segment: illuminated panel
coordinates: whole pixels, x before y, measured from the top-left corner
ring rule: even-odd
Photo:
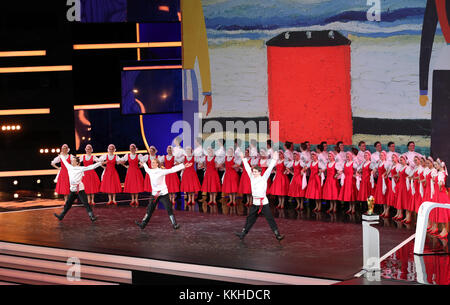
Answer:
[[[70,65],[62,65],[60,66],[41,66],[21,67],[14,67],[0,68],[0,73],[19,73],[38,72],[51,72],[68,71],[72,71],[72,66]]]
[[[74,106],[74,110],[86,110],[105,109],[109,109],[120,108],[120,103],[116,103],[118,104],[102,104],[84,105],[76,105]]]
[[[142,66],[128,67],[124,67],[123,70],[126,71],[146,70],[150,70],[165,69],[182,69],[182,65],[174,65],[172,66]]]
[[[50,114],[50,109],[48,108],[41,108],[39,109],[14,109],[4,110],[0,110],[0,116],[15,115],[24,115],[43,114]]]
[[[57,174],[59,170],[57,169],[49,169],[47,170],[34,170],[14,171],[6,171],[0,172],[0,177],[19,177],[28,176],[47,175],[55,175]]]
[[[0,57],[17,57],[36,56],[46,56],[46,51],[44,50],[36,50],[34,51],[1,51],[0,53]]]
[[[108,49],[115,49],[138,48],[145,48],[168,47],[181,47],[182,45],[181,41],[176,41],[174,42],[152,42],[130,43],[119,43],[97,44],[79,44],[73,46],[74,50],[87,50]]]

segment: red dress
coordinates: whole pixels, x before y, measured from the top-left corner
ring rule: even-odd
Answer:
[[[288,196],[293,197],[297,197],[301,198],[305,197],[305,189],[302,189],[302,186],[303,176],[301,172],[302,170],[301,162],[297,162],[299,163],[297,165],[295,161],[293,165],[294,173],[294,174],[289,186]]]
[[[276,166],[276,172],[275,177],[271,186],[269,194],[273,195],[278,196],[284,196],[288,195],[289,187],[289,181],[288,177],[284,173],[286,169],[284,162],[285,161],[278,161],[277,165]]]
[[[258,166],[261,167],[262,170],[261,175],[265,175],[264,174],[268,167],[267,164],[267,158],[266,161],[265,165],[262,165],[261,160],[261,158],[258,162]],[[267,183],[266,194],[270,194],[270,190],[272,183],[271,179],[269,179],[271,178],[267,179]]]
[[[237,172],[233,167],[235,163],[235,161],[234,157],[229,161],[228,162],[228,157],[225,157],[225,173],[223,177],[222,190],[223,193],[237,193],[239,188],[239,176]]]
[[[122,191],[122,187],[120,181],[119,176],[115,167],[116,165],[116,160],[117,156],[115,154],[113,160],[109,160],[108,156],[106,156],[107,163],[105,171],[102,178],[100,190],[101,192],[110,194],[121,193]]]
[[[240,178],[238,193],[243,194],[252,194],[251,186],[251,182],[246,170],[244,167]]]
[[[127,193],[135,194],[140,193],[144,191],[144,179],[141,171],[139,167],[139,158],[136,154],[134,159],[131,159],[131,154],[129,154],[128,157],[128,161],[129,167],[128,167],[126,176],[124,184],[124,192]]]
[[[335,178],[336,172],[336,164],[334,161],[333,165],[327,164],[327,173],[325,182],[323,187],[322,198],[322,199],[327,200],[338,200],[339,196],[339,185],[338,180],[339,179]]]
[[[396,186],[396,196],[397,194],[396,203],[396,209],[405,209],[410,211],[414,210],[412,208],[412,202],[411,197],[407,189],[407,176],[406,172],[407,168],[406,165],[399,173],[399,178],[398,182]]]
[[[147,192],[152,193],[152,190],[150,177],[147,172],[144,181],[144,191]],[[149,168],[153,168],[151,166],[151,162],[152,160],[149,155],[147,163]]]
[[[392,177],[389,181],[388,186],[387,184],[388,189],[387,192],[386,201],[389,206],[396,207],[397,191],[397,185],[394,189],[393,186],[393,180],[396,184],[398,180],[398,178],[394,178],[394,176],[398,174],[396,167],[393,167],[390,172],[392,176]]]
[[[357,201],[366,202],[369,196],[373,195],[374,193],[370,180],[372,171],[370,168],[370,161],[367,165],[363,165],[362,168],[362,174],[360,183],[360,187],[357,196]]]
[[[314,161],[310,167],[310,175],[307,187],[306,189],[305,198],[312,199],[321,199],[322,193],[321,181],[321,177],[319,175],[319,165],[318,161],[315,165],[313,165]]]
[[[208,161],[208,157],[205,157],[206,169],[203,180],[202,189],[201,187],[202,192],[213,193],[221,192],[221,184],[220,180],[216,166],[216,162],[215,161],[216,157],[214,156],[211,161]]]
[[[165,180],[168,190],[169,193],[176,193],[180,192],[180,181],[177,173],[172,173],[165,176]],[[169,160],[166,155],[165,157],[164,155],[164,167],[167,169],[171,169],[175,164],[175,158],[174,156]]]
[[[66,167],[62,161],[60,161],[61,165],[61,168],[59,172],[55,190],[56,193],[62,195],[66,195],[70,194],[70,184],[69,179],[68,172]],[[71,164],[71,157],[69,154],[66,159],[69,164]]]
[[[90,171],[85,171],[82,180],[83,185],[84,185],[86,195],[87,194],[94,194],[99,192],[100,190],[100,180],[95,170],[88,170]],[[83,156],[83,160],[82,160],[84,167],[89,166],[93,164],[94,163],[94,159],[93,155],[88,161],[85,156]]]
[[[417,213],[423,201],[423,198],[421,194],[420,193],[420,187],[421,183],[419,181],[424,179],[423,172],[423,170],[420,174],[418,170],[416,170],[413,176],[419,179],[415,179],[413,185],[414,183],[414,192],[413,199],[415,210]]]
[[[376,204],[387,204],[388,185],[390,182],[388,178],[386,173],[387,171],[385,167],[385,162],[379,165],[377,170],[378,172],[378,177],[374,192],[375,205]],[[385,186],[385,191],[383,195],[383,192],[383,181]],[[383,174],[385,174],[385,178],[382,177]]]
[[[432,178],[431,171],[427,174],[423,173],[426,181],[425,180],[424,194],[423,198],[423,202],[430,201],[431,201],[431,188]]]
[[[444,204],[450,204],[449,196],[448,195],[446,186],[445,188],[445,184],[447,177],[444,173],[444,185],[440,186],[439,187],[438,180],[439,182],[438,176],[435,176],[433,180],[434,180],[434,190],[435,196],[433,196],[435,200],[434,202],[436,202]],[[449,222],[450,218],[450,211],[449,209],[441,208],[435,208],[434,218],[433,221],[437,223],[445,223]]]
[[[196,171],[194,166],[193,165],[189,167],[184,169],[182,176],[180,187],[181,192],[196,193],[200,191],[201,187]],[[194,158],[192,155],[190,160],[189,161],[185,155],[184,160],[184,164],[190,163],[194,164]]]
[[[344,170],[343,172],[345,176],[344,181],[344,185],[341,187],[339,195],[339,200],[341,201],[348,202],[352,202],[356,200],[356,189],[355,180],[353,176],[354,173],[353,162],[349,165],[347,167],[347,161],[344,166]]]

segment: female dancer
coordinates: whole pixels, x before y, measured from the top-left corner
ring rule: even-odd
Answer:
[[[116,194],[122,192],[122,188],[120,180],[116,168],[116,164],[119,164],[121,160],[118,156],[114,154],[116,150],[115,146],[111,143],[108,147],[108,152],[106,155],[102,155],[99,159],[100,163],[101,162],[107,161],[106,168],[102,175],[101,183],[100,192],[107,193],[109,201],[107,205],[113,204],[117,206],[116,198]]]
[[[151,168],[151,162],[153,159],[157,159],[156,153],[158,152],[154,146],[150,146],[149,148],[149,152],[147,155],[143,156],[142,162],[147,162],[147,163]],[[152,193],[152,191],[150,177],[147,173],[144,180],[144,191],[147,192]]]
[[[374,186],[375,188],[374,182],[373,171],[374,167],[371,161],[372,160],[371,153],[367,150],[363,154],[364,160],[360,165],[356,174],[357,184],[359,183],[359,189],[357,195],[357,201],[362,202],[366,202],[369,197],[374,194]]]
[[[130,154],[126,154],[125,156],[120,159],[120,164],[127,168],[127,172],[124,185],[124,193],[131,193],[131,199],[130,206],[138,208],[139,204],[138,199],[139,193],[144,192],[144,179],[141,171],[139,167],[139,163],[143,160],[142,154],[136,155],[137,148],[135,144],[130,144]],[[124,165],[127,161],[129,165]]]
[[[240,165],[236,162],[240,162],[235,159],[234,153],[234,149],[230,147],[227,150],[227,155],[225,159],[225,172],[222,178],[222,192],[229,195],[229,201],[227,204],[228,207],[232,206],[236,206],[236,195],[238,191],[239,185],[239,176],[236,170]]]
[[[411,192],[414,210],[415,213],[418,213],[418,210],[423,201],[423,196],[422,198],[423,190],[422,188],[422,195],[421,192],[421,184],[420,182],[423,171],[423,166],[422,168],[421,159],[424,157],[415,156],[413,160],[413,161],[415,165],[414,169],[410,178],[411,182]]]
[[[239,185],[238,192],[239,193],[246,196],[246,202],[245,206],[247,207],[252,205],[251,187],[250,179],[245,169],[246,168],[241,167],[242,173],[240,179]],[[250,151],[248,147],[245,151],[244,159],[245,158],[252,161],[254,160],[250,158]],[[253,166],[253,164],[250,165]]]
[[[289,188],[289,181],[286,172],[287,172],[285,164],[286,160],[285,160],[283,151],[279,149],[278,154],[278,159],[276,165],[276,173],[271,186],[270,190],[270,194],[278,197],[278,205],[275,207],[278,209],[284,209],[284,204],[285,198],[288,194]]]
[[[195,162],[191,147],[186,147],[184,160],[183,162],[186,167],[182,174],[182,177],[180,187],[181,192],[187,193],[188,197],[186,204],[187,208],[189,205],[195,206],[195,194],[200,191],[201,187],[199,180],[196,173],[195,167],[193,166]]]
[[[395,220],[399,219],[403,219],[402,210],[398,209],[397,205],[398,189],[397,184],[399,180],[399,173],[401,169],[401,166],[399,162],[399,158],[397,154],[392,154],[392,160],[390,172],[391,178],[391,182],[389,186],[390,187],[387,199],[388,205],[392,206],[392,207],[396,208],[396,215],[391,218]]]
[[[408,177],[411,173],[411,169],[408,164],[406,156],[402,155],[400,158],[400,162],[401,166],[400,170],[398,174],[399,178],[396,188],[397,197],[396,202],[396,206],[397,210],[400,210],[400,215],[402,215],[404,209],[406,212],[406,217],[402,221],[402,217],[399,217],[395,220],[401,220],[403,223],[407,224],[411,223],[411,211],[415,210],[412,206],[413,204],[411,194],[409,191],[409,187],[410,183]]]
[[[55,192],[60,195],[64,195],[64,201],[67,201],[68,196],[70,193],[70,189],[69,178],[66,166],[61,161],[61,157],[64,157],[69,163],[75,157],[69,154],[70,149],[67,144],[63,144],[61,148],[61,154],[54,158],[55,159],[51,162],[51,166],[59,170],[58,174],[56,178],[56,185]],[[61,163],[61,167],[56,166],[57,163]]]
[[[171,173],[167,175],[166,174],[165,181],[168,188],[169,195],[169,199],[172,204],[172,205],[176,205],[176,197],[178,192],[180,192],[180,181],[177,173]],[[166,169],[171,169],[176,163],[175,157],[173,154],[172,146],[169,145],[167,148],[167,155],[162,157],[161,159],[164,163],[165,170]]]
[[[446,204],[450,204],[450,201],[446,186],[446,182],[448,175],[445,163],[438,159],[435,163],[435,167],[437,171],[437,175],[434,179],[435,185],[434,191],[436,194],[434,197],[434,201],[439,203]],[[447,239],[448,235],[450,215],[449,209],[437,208],[435,220],[439,227],[441,223],[442,227],[440,234],[436,234],[438,238],[443,239]]]
[[[342,186],[340,190],[339,196],[339,200],[343,202],[349,202],[349,208],[346,212],[346,214],[355,214],[356,189],[355,180],[354,176],[357,168],[357,164],[353,160],[353,153],[349,151],[346,154],[346,161],[343,165],[343,169],[338,171],[338,173],[341,177],[341,184]]]
[[[324,186],[323,185],[322,199],[330,201],[330,207],[327,211],[327,213],[336,213],[337,203],[338,198],[339,194],[339,184],[337,178],[337,171],[336,167],[335,156],[333,152],[328,152],[328,162],[326,166],[326,178]]]
[[[424,169],[423,174],[424,178],[421,182],[423,183],[424,187],[424,191],[423,200],[424,202],[428,201],[432,201],[432,198],[434,194],[434,183],[433,179],[437,174],[436,170],[434,167],[434,161],[432,157],[428,157],[426,161],[426,166]],[[429,214],[427,231],[432,234],[438,233],[438,228],[437,223],[434,222],[436,209],[433,209]]]
[[[321,186],[321,176],[322,170],[319,166],[318,154],[315,152],[311,152],[312,160],[308,167],[310,171],[310,175],[307,188],[305,194],[305,198],[315,201],[316,207],[312,210],[315,212],[320,212],[321,210],[322,187]]]
[[[95,206],[94,198],[96,193],[100,192],[100,180],[95,170],[89,170],[84,172],[84,175],[82,179],[82,182],[84,186],[87,197],[88,204]],[[87,167],[99,161],[98,158],[92,155],[93,149],[91,145],[87,144],[85,148],[86,155],[80,157],[80,162],[83,162],[83,166]]]
[[[289,186],[288,196],[296,199],[297,205],[295,210],[303,211],[304,207],[305,188],[303,186],[304,182],[306,182],[306,171],[307,169],[302,162],[300,157],[300,153],[295,150],[293,154],[294,156],[294,161],[292,167],[288,167],[288,171],[289,170],[293,176]]]
[[[387,203],[387,194],[389,182],[388,174],[390,169],[389,164],[386,159],[387,155],[385,151],[381,151],[379,155],[380,159],[377,166],[373,171],[377,171],[378,177],[377,182],[374,193],[375,204],[382,205],[384,206],[383,212],[379,217],[388,218],[389,216],[389,206]]]
[[[150,177],[150,180],[152,184],[152,195],[145,215],[141,222],[136,221],[135,223],[142,229],[144,229],[148,223],[156,207],[158,201],[163,203],[168,213],[173,229],[177,229],[180,227],[177,223],[175,217],[173,213],[172,205],[169,200],[167,185],[166,185],[164,177],[169,174],[185,169],[193,168],[193,162],[189,162],[185,164],[180,164],[169,169],[162,169],[161,164],[159,160],[155,158],[151,162],[151,168],[148,167],[147,163],[143,162],[141,164],[144,168],[146,172]]]
[[[207,150],[207,155],[205,159],[206,169],[203,180],[202,188],[201,189],[203,193],[209,193],[209,200],[208,205],[217,205],[216,199],[217,193],[221,191],[221,184],[217,169],[220,165],[216,161],[216,156],[214,155],[214,151],[210,146]]]

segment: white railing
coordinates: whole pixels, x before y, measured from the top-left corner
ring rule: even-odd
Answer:
[[[414,254],[420,255],[424,255],[424,246],[426,237],[428,220],[430,212],[435,208],[443,208],[450,209],[450,204],[446,204],[431,202],[425,202],[421,204],[418,212],[414,248]]]

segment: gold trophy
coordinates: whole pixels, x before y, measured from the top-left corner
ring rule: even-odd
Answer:
[[[367,200],[368,206],[368,208],[367,215],[371,215],[375,214],[373,212],[375,201],[374,197],[372,195],[370,196],[369,196]]]

